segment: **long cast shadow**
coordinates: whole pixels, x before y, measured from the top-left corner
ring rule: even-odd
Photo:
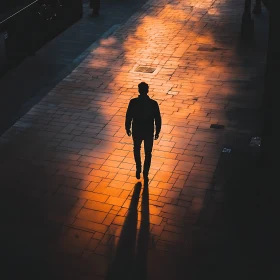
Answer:
[[[149,212],[149,198],[148,181],[144,181],[144,187],[142,195],[141,212],[141,221],[139,233],[138,238],[136,255],[135,258],[134,269],[133,273],[134,279],[143,280],[147,279],[147,258],[149,242],[150,225]]]
[[[136,242],[137,238],[137,222],[138,212],[137,210],[142,183],[140,182],[135,184],[134,190],[126,219],[124,223],[120,238],[117,247],[115,257],[107,276],[107,280],[113,280],[122,279],[126,280],[131,279],[139,279],[145,280],[147,277],[147,257],[149,237],[149,203],[148,182],[145,182],[142,196],[141,211],[141,221],[138,238],[138,242]],[[135,255],[135,249],[137,243],[137,250]]]
[[[116,251],[115,259],[108,274],[107,278],[108,280],[119,279],[129,279],[132,273],[132,269],[134,254],[135,247],[136,243],[137,223],[137,209],[141,188],[141,182],[138,182],[135,186],[128,212],[127,216],[125,220],[121,234]]]

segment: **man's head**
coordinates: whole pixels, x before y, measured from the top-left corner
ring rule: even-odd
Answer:
[[[142,95],[147,95],[149,91],[149,87],[147,83],[143,82],[142,82],[138,84],[138,90],[141,96]]]

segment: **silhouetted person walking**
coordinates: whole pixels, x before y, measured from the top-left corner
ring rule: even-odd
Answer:
[[[134,157],[136,165],[136,178],[140,180],[141,168],[142,168],[141,161],[141,156],[140,151],[142,142],[144,141],[145,158],[144,165],[143,173],[144,179],[148,179],[148,175],[151,163],[152,151],[153,145],[153,141],[158,139],[161,128],[161,117],[159,108],[158,103],[154,100],[149,98],[148,94],[149,88],[148,84],[141,82],[138,86],[138,90],[140,94],[137,98],[131,99],[128,107],[126,115],[125,128],[128,136],[131,136],[131,121],[132,123],[132,136],[134,144]],[[156,126],[156,131],[154,137],[154,126]]]
[[[91,16],[94,17],[95,17],[99,16],[100,4],[100,0],[90,0],[90,8],[92,8],[92,12]]]
[[[253,9],[253,13],[258,15],[261,14],[261,0],[256,0],[255,3],[255,5]]]

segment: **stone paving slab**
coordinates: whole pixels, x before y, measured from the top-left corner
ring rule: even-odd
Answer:
[[[112,35],[100,41],[99,47],[92,50],[83,62],[1,137],[1,178],[4,209],[4,235],[6,242],[4,252],[13,263],[19,263],[24,258],[29,268],[37,259],[39,271],[26,269],[32,279],[42,275],[41,279],[199,279],[207,277],[235,279],[242,273],[246,280],[254,268],[254,259],[246,259],[248,251],[239,249],[241,245],[230,229],[231,221],[225,219],[225,208],[228,178],[235,175],[237,168],[245,167],[250,137],[258,133],[261,122],[258,112],[262,94],[264,67],[264,50],[258,35],[255,46],[242,46],[239,41],[240,25],[243,6],[243,1],[162,0],[148,2]],[[150,86],[149,95],[160,103],[163,125],[159,140],[155,141],[149,185],[135,179],[132,140],[125,135],[124,120],[127,106],[130,99],[137,96],[137,86],[140,81],[146,81]],[[133,71],[139,65],[155,67],[157,71],[153,74],[144,74]],[[248,116],[239,114],[240,110],[254,112]],[[224,125],[223,129],[210,128],[211,124]],[[230,154],[222,153],[224,146],[233,150]]]

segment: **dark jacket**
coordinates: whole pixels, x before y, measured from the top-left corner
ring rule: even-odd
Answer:
[[[125,125],[126,131],[130,130],[132,121],[132,137],[142,137],[148,135],[154,135],[154,124],[156,127],[156,134],[159,134],[161,129],[161,117],[159,108],[158,103],[147,95],[139,95],[138,98],[131,99],[127,109]]]

